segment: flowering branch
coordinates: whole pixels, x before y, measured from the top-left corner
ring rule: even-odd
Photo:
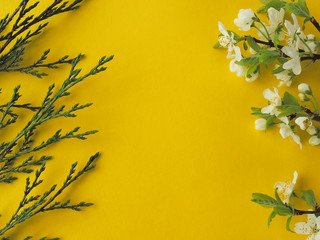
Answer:
[[[320,208],[316,200],[314,192],[311,190],[301,190],[301,196],[298,196],[294,188],[298,177],[298,173],[294,171],[294,177],[292,182],[279,182],[275,184],[275,198],[261,193],[253,193],[251,201],[265,207],[270,208],[274,208],[268,219],[268,227],[275,216],[288,216],[286,229],[289,231],[304,235],[312,235],[307,239],[313,239],[318,240],[320,236],[319,234],[320,230]],[[292,198],[296,198],[303,201],[313,209],[307,210],[300,210],[296,209],[292,202]],[[292,218],[295,216],[299,216],[302,215],[308,215],[308,222],[300,222],[295,224],[294,232],[290,228]]]

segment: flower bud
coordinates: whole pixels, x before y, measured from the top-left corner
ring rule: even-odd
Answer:
[[[312,135],[312,136],[317,134],[318,133],[318,129],[314,126],[309,126],[306,130],[308,134]]]
[[[311,89],[309,85],[305,83],[303,83],[299,85],[298,88],[299,92],[302,93],[308,94],[311,93]]]
[[[261,119],[257,119],[255,122],[255,129],[261,131],[265,131],[266,129],[266,124],[267,120],[263,118],[259,118]]]
[[[308,101],[309,98],[307,98],[306,94],[302,93],[299,93],[298,96],[301,102],[302,101],[303,102]]]
[[[313,136],[309,139],[309,143],[313,146],[319,145],[320,143],[320,138],[319,140],[318,136]]]

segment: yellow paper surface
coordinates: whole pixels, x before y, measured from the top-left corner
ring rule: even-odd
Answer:
[[[77,161],[82,166],[89,156],[98,151],[102,153],[96,169],[66,191],[62,199],[67,200],[94,202],[94,206],[81,212],[59,211],[37,216],[10,232],[17,240],[32,234],[37,239],[44,236],[66,239],[151,240],[165,239],[180,240],[207,240],[211,239],[228,240],[275,240],[306,239],[285,230],[286,219],[277,217],[268,230],[267,218],[272,210],[263,208],[249,201],[253,192],[260,192],[272,195],[275,182],[292,179],[294,170],[299,172],[298,189],[315,189],[316,197],[320,198],[319,158],[320,148],[308,146],[308,136],[302,134],[303,150],[291,140],[281,138],[277,127],[265,134],[254,129],[255,117],[250,115],[250,106],[262,107],[267,104],[262,95],[263,89],[276,87],[279,82],[265,70],[256,82],[250,83],[230,72],[225,49],[216,50],[212,48],[219,34],[217,22],[222,21],[227,28],[239,32],[233,22],[241,8],[260,8],[260,1],[173,0],[87,0],[78,11],[59,16],[50,21],[48,28],[28,48],[26,61],[31,62],[41,55],[44,50],[51,48],[50,60],[54,60],[66,54],[73,56],[84,52],[87,56],[80,64],[84,72],[95,64],[101,56],[115,54],[115,59],[109,63],[107,71],[87,80],[75,88],[71,96],[59,103],[70,106],[75,103],[95,103],[90,109],[81,111],[76,119],[57,119],[42,126],[37,141],[41,142],[61,127],[66,131],[80,125],[83,130],[99,129],[99,133],[85,141],[67,140],[49,148],[41,153],[54,155],[54,159],[47,164],[46,181],[38,191],[44,191],[53,184],[64,180],[72,162]],[[22,101],[39,104],[50,84],[55,83],[59,86],[68,74],[69,67],[65,66],[56,71],[48,71],[49,77],[41,79],[18,73],[0,73],[3,101],[9,98],[14,86],[21,84]],[[20,175],[20,180],[14,184],[1,186],[0,220],[1,227],[13,212],[22,196],[25,175]],[[290,91],[296,94],[297,84],[307,80],[320,100],[319,63],[312,66],[296,78]],[[18,0],[2,0],[0,11],[2,16],[18,4]],[[308,6],[315,17],[320,19],[320,13],[317,0],[308,0]],[[15,128],[2,132],[2,138],[15,136],[15,131],[22,127],[22,123]],[[319,35],[309,23],[305,32]],[[39,5],[43,8],[53,1],[45,0]],[[287,91],[286,87],[281,87],[280,93]],[[25,114],[22,119],[28,119],[29,115]]]

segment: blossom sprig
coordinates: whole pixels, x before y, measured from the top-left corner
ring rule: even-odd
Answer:
[[[273,91],[267,89],[263,91],[263,95],[268,101],[268,105],[262,108],[252,108],[252,115],[261,117],[255,121],[255,129],[262,131],[266,131],[271,127],[277,125],[280,127],[279,132],[283,138],[291,137],[294,141],[302,147],[300,138],[297,134],[297,129],[305,131],[311,135],[309,142],[312,146],[320,145],[320,133],[319,128],[315,124],[316,122],[320,122],[319,105],[309,85],[303,83],[298,86],[299,94],[298,99],[288,92],[285,92],[283,98],[281,98],[276,87]],[[309,102],[313,109],[305,104]]]
[[[296,181],[297,183],[298,173],[294,171],[294,177],[292,181],[282,182],[276,183],[274,187],[275,193],[274,197],[265,194],[259,193],[253,193],[251,201],[260,205],[266,208],[272,208],[272,211],[268,219],[268,227],[276,216],[281,216],[288,217],[286,227],[288,231],[297,233],[298,234],[309,235],[308,239],[320,240],[320,208],[318,204],[313,190],[302,190],[298,193],[295,187]],[[299,210],[295,208],[293,201],[294,198],[302,201],[306,203],[312,209],[304,210]],[[307,215],[307,222],[299,222],[295,224],[294,230],[291,229],[291,223],[293,216]]]
[[[297,2],[280,0],[260,0],[266,5],[258,10],[258,13],[267,12],[269,23],[264,23],[252,9],[241,9],[237,18],[233,21],[240,31],[249,31],[252,27],[257,30],[256,36],[247,35],[241,36],[233,31],[227,30],[221,22],[218,23],[220,33],[218,41],[214,47],[217,48],[221,47],[228,48],[228,53],[227,58],[232,59],[230,63],[230,71],[235,73],[240,77],[245,77],[248,82],[255,81],[261,72],[262,67],[267,69],[271,65],[273,69],[272,73],[280,82],[279,86],[285,85],[290,86],[294,77],[301,74],[304,69],[312,63],[320,59],[320,54],[317,54],[320,45],[320,41],[312,34],[306,34],[303,32],[305,28],[305,24],[310,21],[317,29],[320,33],[320,27],[315,18],[311,16],[308,8],[304,0],[298,0]],[[299,25],[297,17],[304,17],[304,23],[302,27]],[[285,12],[291,12],[292,23],[290,19],[285,19]],[[242,53],[239,44],[241,43],[246,54]],[[305,61],[312,61],[305,65],[301,63]]]

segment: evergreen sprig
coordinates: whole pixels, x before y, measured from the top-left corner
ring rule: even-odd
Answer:
[[[54,119],[61,118],[75,118],[78,111],[90,107],[92,103],[81,104],[77,103],[70,107],[58,103],[70,94],[73,87],[90,77],[106,70],[105,66],[114,56],[102,57],[92,69],[85,73],[77,66],[84,55],[80,54],[73,59],[66,55],[53,62],[46,61],[50,50],[44,51],[40,57],[30,65],[25,65],[23,59],[26,52],[26,47],[48,24],[47,20],[53,16],[78,9],[82,0],[74,0],[70,2],[61,0],[54,0],[52,4],[37,15],[33,15],[32,11],[37,7],[40,1],[30,4],[30,0],[22,0],[14,12],[5,16],[0,22],[0,72],[19,72],[29,74],[40,78],[47,75],[40,68],[55,69],[64,64],[70,64],[71,68],[68,76],[59,88],[53,84],[49,87],[39,106],[34,106],[29,103],[21,103],[20,86],[15,87],[9,101],[0,105],[0,132],[11,126],[11,132],[17,130],[15,136],[0,143],[0,183],[12,184],[22,174],[30,174],[36,169],[34,180],[27,178],[23,197],[15,211],[6,225],[0,228],[0,234],[2,240],[9,240],[11,236],[5,236],[9,230],[37,214],[60,209],[67,209],[78,211],[93,204],[82,201],[74,204],[72,200],[62,201],[58,200],[61,194],[75,181],[84,174],[95,167],[94,162],[98,158],[99,153],[92,156],[87,163],[80,171],[76,172],[77,162],[72,165],[70,171],[61,187],[54,185],[47,191],[42,194],[35,195],[34,190],[44,181],[40,178],[46,167],[46,163],[52,156],[41,155],[35,156],[40,150],[66,139],[75,139],[84,140],[90,135],[97,133],[97,130],[92,130],[80,132],[80,126],[66,131],[58,128],[51,137],[44,139],[40,144],[35,144],[35,137],[39,127]],[[14,129],[15,124],[19,118],[20,111],[27,111],[30,117],[24,126],[20,129]],[[32,239],[32,236],[26,236],[25,240]],[[40,240],[51,240],[45,237]],[[51,238],[55,240],[60,238]]]
[[[32,12],[38,5],[40,1],[30,5],[28,0],[22,0],[19,5],[12,14],[7,14],[4,18],[0,20],[0,41],[4,43],[0,46],[0,72],[18,72],[30,74],[40,78],[47,75],[46,73],[38,70],[40,68],[58,68],[60,64],[71,63],[73,59],[69,59],[68,55],[62,57],[56,61],[45,63],[50,50],[46,50],[39,59],[32,64],[27,66],[21,66],[25,52],[25,46],[31,42],[33,37],[38,36],[49,23],[45,21],[53,16],[78,9],[80,3],[84,0],[75,0],[70,3],[68,1],[56,0],[48,7],[43,11],[37,15],[33,15]],[[8,29],[8,32],[4,31]],[[15,42],[11,44],[14,40]]]

